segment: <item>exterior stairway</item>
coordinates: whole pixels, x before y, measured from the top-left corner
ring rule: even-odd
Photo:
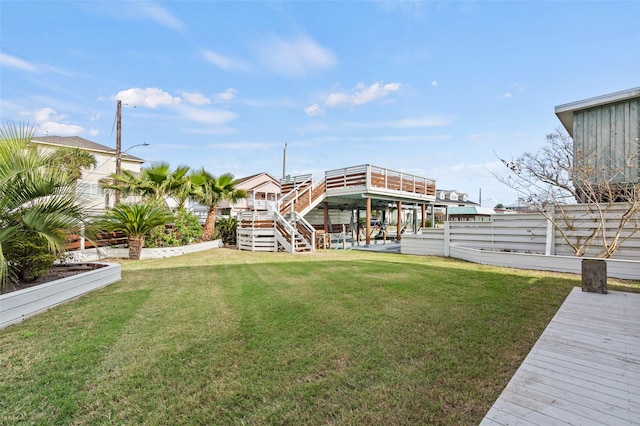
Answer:
[[[275,203],[268,204],[267,214],[243,213],[238,223],[238,244],[240,249],[250,250],[273,251],[283,250],[292,253],[306,253],[315,252],[315,229],[304,219],[304,215],[324,200],[326,189],[325,178],[313,184],[312,175],[304,175],[283,180],[282,184],[283,192],[287,191],[285,195]]]

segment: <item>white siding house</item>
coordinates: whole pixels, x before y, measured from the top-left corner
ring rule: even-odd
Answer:
[[[107,208],[113,207],[115,200],[113,192],[103,190],[100,185],[101,180],[107,178],[116,171],[116,150],[101,144],[76,136],[67,137],[53,136],[40,136],[32,139],[32,143],[37,145],[39,149],[49,151],[66,147],[79,148],[95,155],[97,166],[82,171],[82,176],[77,185],[78,194],[83,197],[85,210],[90,214],[100,214]],[[136,173],[140,173],[141,166],[144,160],[124,152],[121,155],[121,169]]]

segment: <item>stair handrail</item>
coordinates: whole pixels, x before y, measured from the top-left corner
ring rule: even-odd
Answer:
[[[281,225],[287,231],[290,241],[286,241],[289,247],[285,247],[285,249],[289,248],[290,253],[295,253],[299,247],[296,243],[296,238],[298,237],[310,246],[313,253],[315,250],[315,229],[302,217],[294,211],[293,221],[294,223],[289,222],[277,209],[277,202],[267,202],[267,211],[274,216],[276,223]],[[296,226],[301,226],[311,234],[311,242],[306,238],[303,233],[298,230]],[[286,237],[281,235],[282,238]]]
[[[291,206],[298,213],[302,215],[311,208],[316,206],[312,204],[322,197],[326,192],[326,179],[323,175],[323,177],[309,185],[304,186],[303,189],[296,188],[281,199],[285,203],[281,203],[278,208],[283,215],[287,215],[291,210]]]
[[[299,196],[303,193],[309,188],[313,187],[313,175],[310,174],[302,176],[304,179],[297,183],[294,177],[294,188],[288,193],[283,196],[277,201],[278,205],[278,210],[281,212],[287,210],[291,203],[295,203]],[[302,192],[300,189],[302,186]]]

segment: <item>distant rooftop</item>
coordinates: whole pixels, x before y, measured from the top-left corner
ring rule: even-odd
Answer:
[[[116,149],[76,136],[65,137],[57,136],[37,136],[32,139],[33,142],[43,144],[79,148],[86,150],[106,153],[115,155]],[[129,160],[144,162],[144,160],[140,158],[127,153],[123,153],[122,157],[126,157]]]

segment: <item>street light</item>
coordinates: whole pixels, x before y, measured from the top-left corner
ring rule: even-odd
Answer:
[[[121,165],[122,155],[126,153],[133,148],[140,146],[147,146],[150,144],[146,142],[134,145],[130,147],[123,151],[120,150],[120,144],[117,143],[115,157],[116,155],[116,170],[115,174],[120,176],[121,172]],[[117,204],[120,200],[120,192],[116,190],[115,197],[115,201]]]

